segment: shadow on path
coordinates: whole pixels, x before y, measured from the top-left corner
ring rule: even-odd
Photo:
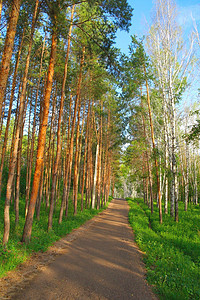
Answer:
[[[106,211],[95,217],[89,227],[85,230],[80,231],[76,238],[69,243],[69,239],[61,239],[65,246],[64,253],[56,258],[49,265],[44,267],[42,271],[38,272],[32,280],[27,282],[25,286],[17,291],[11,297],[11,299],[25,299],[29,300],[34,299],[54,300],[61,299],[70,299],[68,300],[78,299],[82,300],[89,299],[95,300],[100,299],[122,300],[135,299],[145,300],[156,299],[145,280],[145,273],[143,264],[141,261],[141,254],[133,240],[133,234],[128,222],[128,212],[129,208],[127,202],[122,199],[114,199],[109,205]]]

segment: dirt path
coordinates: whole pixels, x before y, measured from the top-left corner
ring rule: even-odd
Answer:
[[[133,234],[131,229],[128,224],[128,203],[124,200],[114,199],[109,205],[108,209],[101,214],[95,217],[85,225],[56,244],[54,248],[60,249],[61,255],[56,256],[50,261],[48,265],[43,264],[39,271],[35,273],[30,271],[31,275],[24,276],[24,279],[10,291],[4,299],[48,300],[67,299],[71,300],[76,299],[83,300],[90,299],[94,300],[99,299],[121,300],[136,299],[145,300],[156,299],[147,284],[144,277],[145,273],[143,264],[141,261],[141,254],[137,247],[133,241]],[[35,268],[37,269],[37,258]]]

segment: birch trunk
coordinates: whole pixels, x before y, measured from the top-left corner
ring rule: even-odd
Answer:
[[[188,208],[189,192],[189,145],[187,139],[185,142],[186,159],[186,164],[185,181],[185,202],[184,209],[186,212]],[[187,127],[187,120],[186,122],[186,129]]]
[[[151,108],[150,102],[149,89],[147,79],[146,80],[146,85],[147,95],[147,99],[149,114],[150,123],[151,131],[151,135],[153,147],[155,164],[156,171],[157,185],[158,198],[159,208],[159,220],[162,225],[162,206],[161,199],[160,184],[159,179],[158,164],[156,156],[156,149],[155,145],[154,132],[152,119]],[[144,71],[146,77],[146,68],[144,64]]]

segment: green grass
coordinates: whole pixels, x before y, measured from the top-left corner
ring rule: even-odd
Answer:
[[[10,233],[10,239],[5,250],[2,245],[3,233],[3,225],[4,227],[3,218],[3,199],[1,199],[0,208],[0,277],[5,276],[7,272],[16,268],[19,264],[23,262],[30,257],[33,252],[46,251],[50,245],[51,245],[62,237],[69,233],[74,229],[79,227],[85,222],[100,212],[105,208],[99,210],[95,209],[85,209],[81,213],[80,204],[80,194],[79,196],[78,207],[76,216],[73,216],[73,206],[71,200],[69,207],[69,215],[67,218],[63,217],[63,222],[60,224],[58,224],[59,211],[59,204],[55,210],[53,221],[53,229],[49,233],[47,232],[48,216],[48,211],[43,203],[41,207],[40,221],[34,219],[32,233],[32,237],[30,243],[26,245],[21,243],[21,239],[24,225],[25,221],[24,216],[24,199],[20,199],[20,210],[19,223],[17,227],[15,227],[15,217],[14,212],[13,205],[11,205],[10,212],[11,228]]]
[[[200,299],[200,214],[200,207],[190,204],[187,212],[184,211],[183,203],[179,203],[179,223],[175,223],[173,219],[168,215],[163,215],[163,225],[159,224],[158,215],[158,210],[156,206],[154,206],[155,213],[151,215],[150,211],[141,199],[133,199],[127,198],[130,207],[129,216],[129,221],[135,233],[135,239],[141,250],[145,252],[144,259],[147,270],[147,280],[154,287],[155,291],[161,299],[173,300]]]

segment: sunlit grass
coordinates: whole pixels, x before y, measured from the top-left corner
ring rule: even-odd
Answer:
[[[156,291],[159,295],[161,299],[172,299],[177,300],[196,299],[200,299],[200,219],[200,207],[190,204],[187,212],[184,211],[183,203],[179,203],[179,223],[177,223],[168,215],[163,215],[163,225],[159,223],[157,206],[154,207],[155,213],[151,215],[150,211],[141,199],[130,199],[129,197],[128,202],[130,206],[129,219],[131,225],[134,230],[136,241],[140,248],[145,252],[144,261],[146,263],[147,273],[147,279],[149,283],[153,285]]]

